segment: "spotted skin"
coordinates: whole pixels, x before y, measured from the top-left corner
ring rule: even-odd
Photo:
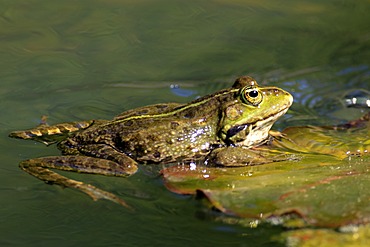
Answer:
[[[87,194],[95,200],[100,199],[107,199],[127,207],[124,201],[113,194],[81,182],[66,178],[51,169],[116,176],[129,176],[137,171],[137,163],[157,163],[188,162],[193,161],[206,163],[207,159],[214,150],[218,152],[223,149],[234,147],[250,148],[265,143],[269,136],[269,131],[274,122],[287,111],[292,103],[292,97],[288,92],[276,87],[260,87],[253,78],[244,76],[237,79],[232,87],[203,97],[186,104],[171,103],[146,106],[127,111],[117,116],[112,120],[96,120],[67,123],[50,126],[42,125],[30,130],[11,132],[11,137],[41,141],[47,143],[54,137],[65,137],[58,141],[57,147],[61,150],[63,156],[41,157],[20,162],[20,168],[45,182],[77,189]],[[259,158],[262,163],[271,161]]]

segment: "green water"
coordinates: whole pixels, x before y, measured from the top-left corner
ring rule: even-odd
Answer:
[[[185,102],[227,86],[238,76],[246,74],[253,75],[263,84],[274,84],[294,93],[295,103],[288,117],[276,127],[305,123],[330,123],[360,115],[363,109],[346,109],[342,103],[343,95],[353,89],[370,89],[370,29],[369,1],[279,1],[271,0],[259,1],[235,0],[189,1],[111,0],[97,1],[1,0],[0,5],[0,142],[2,162],[0,168],[0,246],[211,246],[268,246],[274,244],[273,237],[283,231],[278,227],[261,226],[256,229],[222,223],[215,220],[200,202],[191,197],[174,195],[166,190],[156,172],[147,167],[128,179],[74,174],[67,176],[89,182],[124,197],[137,210],[133,213],[107,201],[94,202],[80,192],[46,185],[20,170],[17,165],[22,159],[59,154],[54,147],[46,147],[38,143],[10,139],[6,136],[10,131],[33,127],[39,123],[42,115],[47,115],[49,123],[96,118],[110,118],[124,110],[143,105],[168,101]]]

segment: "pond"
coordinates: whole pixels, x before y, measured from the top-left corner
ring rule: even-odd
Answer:
[[[211,1],[149,0],[103,0],[57,1],[35,0],[26,1],[10,0],[0,2],[0,94],[1,136],[0,140],[2,163],[0,167],[0,246],[79,246],[258,246],[279,245],[273,237],[285,230],[278,226],[264,225],[254,228],[217,221],[215,215],[203,203],[192,196],[176,195],[165,188],[157,166],[141,166],[138,173],[128,178],[120,178],[68,173],[68,177],[87,182],[119,195],[136,208],[134,212],[108,201],[95,202],[80,192],[47,185],[20,170],[17,164],[23,159],[60,154],[54,146],[46,147],[40,143],[22,141],[8,138],[9,132],[33,127],[40,123],[42,116],[47,116],[48,123],[53,123],[93,119],[110,119],[121,112],[135,107],[162,102],[188,102],[198,97],[229,86],[237,76],[252,75],[261,85],[276,85],[292,93],[295,99],[291,110],[275,125],[275,129],[301,124],[333,124],[360,117],[367,109],[346,107],[345,96],[362,89],[365,95],[370,89],[370,33],[368,27],[370,20],[368,1],[330,1],[216,0]]]

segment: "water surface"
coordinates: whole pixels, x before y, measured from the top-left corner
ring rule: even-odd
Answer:
[[[87,245],[94,246],[211,246],[263,246],[272,242],[271,236],[283,230],[278,227],[263,226],[253,229],[220,223],[213,218],[201,203],[193,198],[174,195],[164,188],[156,169],[145,167],[137,174],[127,179],[75,174],[68,174],[69,177],[83,180],[118,194],[137,208],[134,214],[112,203],[104,201],[94,202],[80,192],[46,185],[20,170],[17,164],[27,158],[59,154],[55,147],[48,148],[38,143],[10,139],[6,136],[10,131],[33,127],[39,123],[42,115],[47,115],[49,123],[97,118],[110,118],[124,110],[148,104],[171,101],[185,102],[230,85],[237,76],[248,74],[256,77],[261,84],[272,84],[282,87],[295,95],[295,104],[285,119],[277,124],[276,128],[304,123],[325,124],[343,121],[361,115],[365,109],[346,108],[342,97],[355,88],[369,90],[370,33],[368,27],[370,21],[368,1],[271,1],[243,1],[239,0],[191,1],[148,0],[100,1],[54,1],[36,0],[24,1],[10,0],[0,2],[0,127],[1,135],[0,142],[2,162],[0,169],[0,246],[38,246],[42,245],[65,246]]]

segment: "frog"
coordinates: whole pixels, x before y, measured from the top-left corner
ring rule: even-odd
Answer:
[[[9,137],[39,141],[48,145],[56,143],[62,155],[36,158],[21,161],[19,165],[21,169],[48,184],[54,184],[69,188],[73,188],[85,193],[94,200],[105,199],[118,203],[126,207],[130,207],[125,201],[114,194],[96,187],[90,184],[75,180],[59,174],[56,170],[114,176],[126,177],[136,173],[138,169],[138,164],[165,164],[191,162],[207,165],[212,165],[213,153],[238,147],[243,149],[244,157],[248,156],[250,160],[262,164],[275,161],[258,154],[254,148],[263,145],[267,145],[275,136],[271,130],[272,125],[282,116],[286,113],[293,102],[293,98],[290,93],[280,88],[272,86],[260,86],[251,76],[242,76],[237,78],[231,87],[219,91],[199,98],[185,104],[175,103],[164,103],[145,106],[123,112],[110,120],[92,120],[71,122],[51,125],[44,123],[32,129],[10,132]],[[233,166],[233,158],[229,158],[227,164],[215,164],[229,166]],[[232,153],[233,157],[238,154]]]

